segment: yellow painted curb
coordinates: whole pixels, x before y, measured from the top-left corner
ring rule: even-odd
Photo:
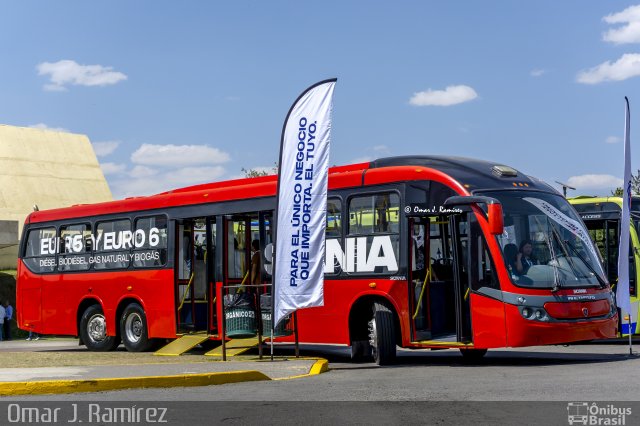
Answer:
[[[120,378],[112,378],[85,380],[65,380],[18,382],[4,382],[0,387],[0,396],[39,394],[55,394],[108,391],[135,388],[158,388],[203,386],[252,381],[267,381],[272,379],[258,371],[240,371],[216,373],[185,374],[181,375]]]
[[[309,375],[318,375],[327,371],[328,371],[328,361],[325,359],[318,359],[311,368],[310,371]]]
[[[275,381],[282,380],[288,380],[302,378],[320,374],[328,371],[328,361],[325,359],[317,359],[310,369],[309,373],[305,374],[287,377],[271,379]]]
[[[295,376],[273,379],[261,372],[254,370],[249,370],[225,372],[184,374],[180,375],[93,379],[87,380],[62,380],[19,382],[0,382],[0,396],[50,394],[58,394],[108,391],[139,388],[160,388],[205,386],[254,381],[287,380],[317,375],[328,371],[328,361],[324,359],[317,359],[310,369],[309,373]]]

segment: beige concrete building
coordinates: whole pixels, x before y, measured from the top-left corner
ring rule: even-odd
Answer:
[[[84,135],[48,130],[0,125],[0,221],[7,222],[0,225],[1,235],[0,248],[0,269],[15,269],[17,254],[17,244],[26,216],[32,211],[35,204],[41,210],[69,206],[75,204],[100,202],[112,200],[112,196],[88,137]]]

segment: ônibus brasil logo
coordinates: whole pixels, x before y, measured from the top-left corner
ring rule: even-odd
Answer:
[[[594,402],[590,404],[586,402],[569,402],[567,406],[568,423],[571,425],[578,424],[587,426],[596,425],[600,425],[623,426],[627,424],[627,417],[633,413],[630,407],[621,407],[611,404],[602,405],[603,403],[598,404]]]

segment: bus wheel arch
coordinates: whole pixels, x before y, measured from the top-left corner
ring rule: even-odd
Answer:
[[[155,346],[156,340],[148,337],[148,324],[146,314],[144,309],[138,301],[130,298],[128,301],[123,301],[122,309],[118,307],[118,318],[120,318],[119,324],[122,341],[126,349],[131,352],[143,352],[151,349]]]
[[[114,350],[120,344],[120,338],[118,335],[114,336],[108,336],[106,332],[106,318],[101,304],[96,299],[84,299],[78,309],[78,333],[81,344],[83,344],[91,351],[97,351],[101,352]]]
[[[349,335],[352,353],[351,355],[354,362],[372,358],[379,365],[392,364],[395,358],[396,345],[400,345],[400,322],[396,311],[392,304],[385,298],[380,296],[363,296],[352,305],[349,315]],[[377,333],[374,337],[371,333]]]

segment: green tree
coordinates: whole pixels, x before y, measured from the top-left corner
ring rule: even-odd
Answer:
[[[278,172],[278,167],[277,163],[274,163],[273,167],[269,170],[248,169],[242,168],[241,169],[241,170],[244,174],[246,178],[253,178],[257,177],[266,176],[279,173]]]
[[[631,180],[632,194],[636,195],[640,195],[640,169],[638,169],[636,174],[631,176]],[[612,196],[621,197],[624,195],[624,191],[622,187],[618,187],[614,190],[610,192]]]

